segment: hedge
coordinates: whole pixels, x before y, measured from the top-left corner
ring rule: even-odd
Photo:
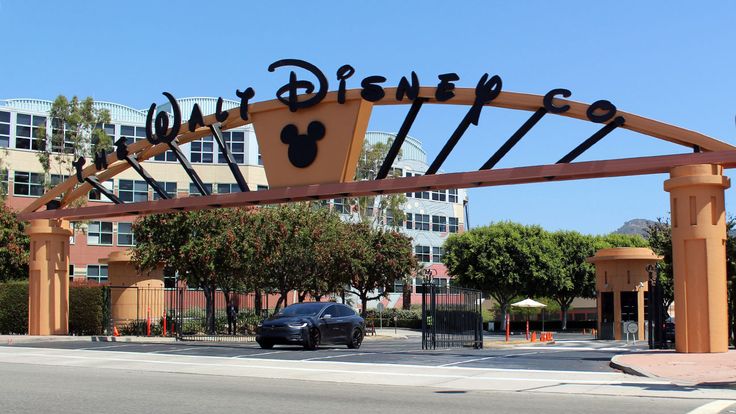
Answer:
[[[103,287],[98,285],[74,284],[69,288],[69,335],[99,335],[103,333],[104,325],[104,310],[105,306],[103,294]]]
[[[14,281],[0,284],[0,334],[26,334],[28,325],[28,281]]]
[[[105,304],[103,296],[103,287],[98,285],[72,284],[69,290],[69,334],[74,335],[98,335],[103,333]],[[0,284],[0,334],[27,334],[28,320],[28,281],[13,281]]]

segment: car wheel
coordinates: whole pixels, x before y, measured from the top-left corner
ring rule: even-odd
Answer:
[[[269,341],[261,341],[257,343],[259,344],[259,346],[263,349],[271,349],[274,347],[274,343],[273,343]]]
[[[321,339],[321,333],[317,327],[311,329],[309,333],[309,337],[305,343],[304,348],[310,350],[316,350],[319,346]]]
[[[361,346],[363,338],[363,333],[361,329],[356,328],[353,332],[351,338],[351,339],[347,346],[351,349],[357,349]]]

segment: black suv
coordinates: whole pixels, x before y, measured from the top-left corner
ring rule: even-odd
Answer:
[[[352,349],[356,349],[360,347],[365,334],[365,324],[363,318],[357,315],[354,310],[345,305],[329,302],[310,302],[291,305],[258,324],[256,331],[256,340],[263,349],[270,349],[276,344],[301,344],[306,349],[316,349],[322,344],[343,344]]]

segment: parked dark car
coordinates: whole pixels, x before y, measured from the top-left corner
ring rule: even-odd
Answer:
[[[362,317],[358,316],[353,309],[345,305],[329,302],[311,302],[291,305],[258,324],[256,331],[256,340],[263,349],[270,349],[276,344],[301,344],[306,349],[315,349],[324,344],[339,344],[346,345],[353,350],[360,347],[365,334],[365,323]]]

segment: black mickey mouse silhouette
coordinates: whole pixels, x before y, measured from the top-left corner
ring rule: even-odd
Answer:
[[[308,126],[306,135],[300,134],[297,125],[291,124],[284,127],[281,132],[281,141],[285,144],[289,145],[288,152],[288,156],[291,163],[298,168],[305,168],[312,164],[316,157],[317,153],[317,140],[321,140],[325,134],[325,127],[320,121],[312,121]]]

